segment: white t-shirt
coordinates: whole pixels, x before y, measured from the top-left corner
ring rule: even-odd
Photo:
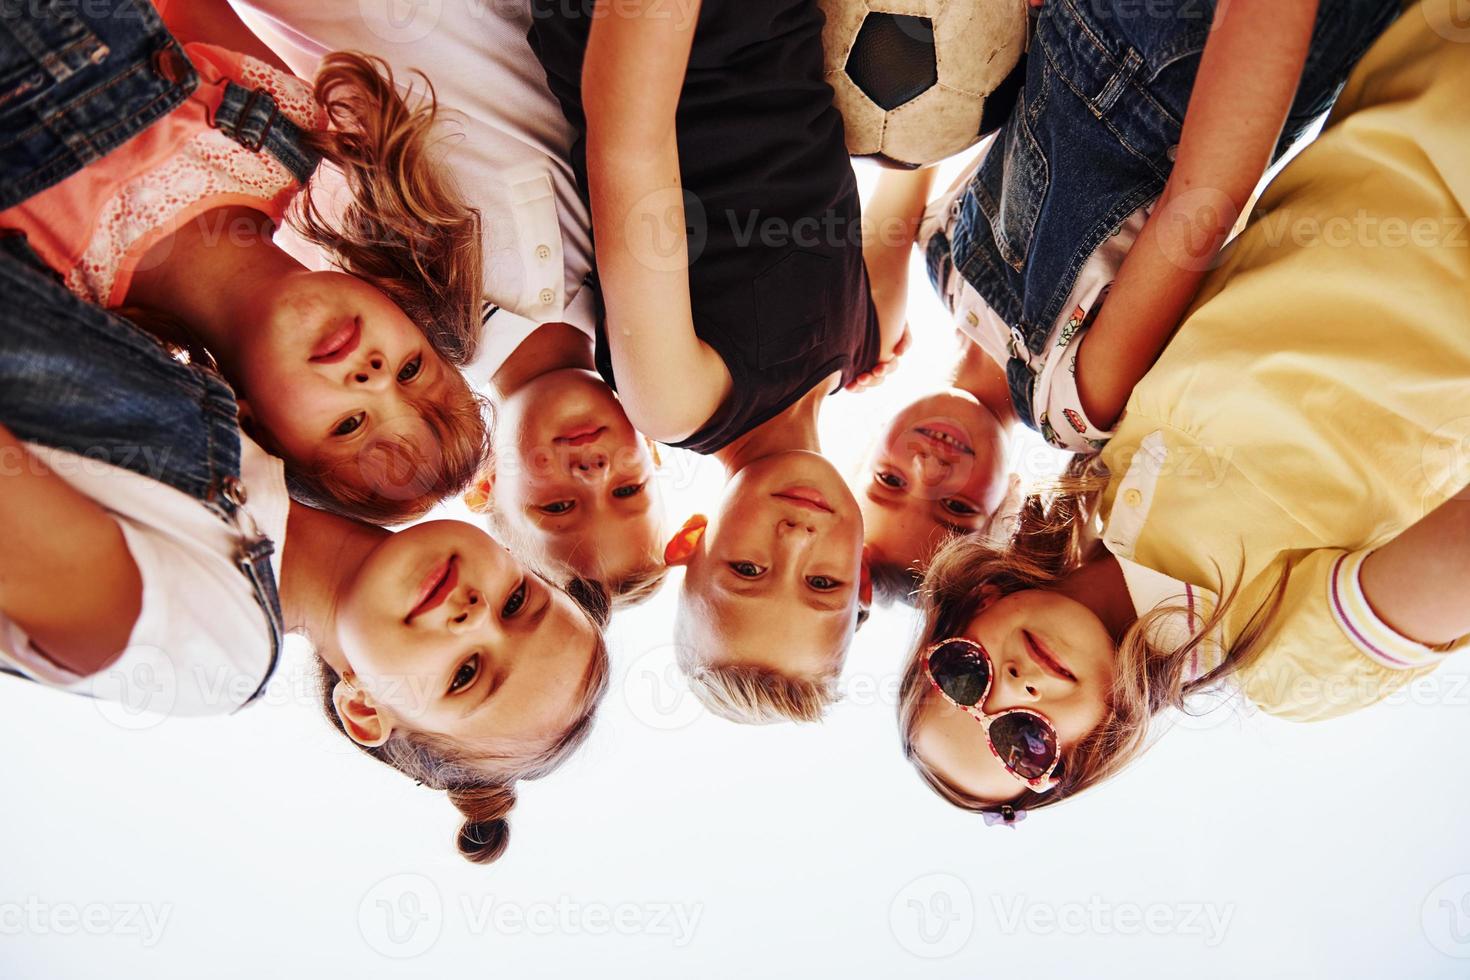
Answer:
[[[591,222],[568,159],[573,132],[527,39],[531,23],[530,1],[445,0],[433,3],[344,0],[248,0],[238,5],[245,21],[298,75],[312,77],[323,54],[338,50],[356,50],[385,59],[402,87],[417,80],[415,68],[432,80],[439,105],[458,134],[444,143],[445,160],[467,200],[481,212],[485,262],[485,328],[476,360],[464,370],[472,383],[483,387],[515,349],[543,323],[567,322],[593,336],[597,306],[591,288],[584,288],[592,269]]]
[[[246,702],[267,678],[271,665],[270,628],[249,581],[234,562],[242,533],[186,494],[160,482],[104,462],[29,443],[26,448],[66,482],[107,509],[122,530],[143,585],[141,610],[124,653],[113,665],[91,677],[79,677],[40,655],[20,628],[0,614],[0,662],[44,684],[121,703],[130,712],[185,716],[230,713]],[[247,519],[276,544],[272,564],[278,583],[289,508],[283,464],[242,435],[241,480],[246,492]]]

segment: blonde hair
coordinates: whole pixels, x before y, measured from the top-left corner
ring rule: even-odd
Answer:
[[[513,748],[465,745],[432,733],[395,730],[384,744],[370,748],[348,738],[366,754],[430,788],[445,792],[464,818],[456,837],[456,848],[470,862],[485,864],[497,860],[508,846],[510,830],[508,816],[517,799],[516,785],[520,780],[541,778],[560,766],[588,739],[598,705],[608,688],[610,667],[603,630],[608,612],[605,594],[576,583],[567,589],[597,632],[596,647],[580,687],[579,709],[569,726],[549,739],[516,744]],[[317,658],[319,695],[324,713],[338,731],[349,737],[334,704],[334,692],[341,676],[323,659]]]
[[[612,612],[643,604],[659,592],[670,570],[659,554],[647,556],[646,561],[620,577],[586,577],[567,563],[551,559],[538,536],[526,532],[514,522],[507,519],[496,505],[493,493],[480,512],[484,515],[487,528],[495,538],[506,543],[521,560],[534,566],[545,577],[560,584],[577,581],[598,587],[606,593]]]
[[[1055,588],[1072,572],[1097,555],[1102,546],[1094,537],[1094,519],[1108,477],[1097,458],[1076,457],[1058,483],[1026,499],[1009,541],[972,535],[950,541],[931,561],[919,593],[923,627],[900,684],[898,715],[904,753],[931,789],[953,805],[974,812],[1003,812],[1009,809],[1034,809],[1056,804],[1110,778],[1140,756],[1152,743],[1151,720],[1166,708],[1186,710],[1189,696],[1215,686],[1259,656],[1268,626],[1280,607],[1286,582],[1284,574],[1227,649],[1216,668],[1193,680],[1187,673],[1192,656],[1222,624],[1239,591],[1239,579],[1185,643],[1171,649],[1156,642],[1161,626],[1186,611],[1182,606],[1159,606],[1135,620],[1118,640],[1107,714],[1099,725],[1066,753],[1058,770],[1059,785],[1044,794],[1027,789],[1010,801],[983,801],[947,781],[917,753],[914,742],[919,716],[930,690],[919,656],[932,642],[960,634],[988,602],[1023,590]]]
[[[708,650],[703,652],[681,602],[675,625],[675,659],[696,699],[714,715],[736,723],[760,725],[784,722],[815,722],[821,720],[827,708],[837,700],[837,670],[813,679],[791,675],[760,665],[711,663]]]

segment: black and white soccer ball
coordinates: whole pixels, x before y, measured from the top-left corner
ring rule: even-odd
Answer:
[[[1023,80],[1028,17],[1027,0],[817,0],[826,17],[823,40],[826,55],[825,78],[834,90],[836,105],[844,119],[848,149],[851,155],[872,157],[889,166],[910,168],[935,163],[967,148],[1004,122]]]

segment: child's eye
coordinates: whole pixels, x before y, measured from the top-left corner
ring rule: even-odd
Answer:
[[[331,430],[330,435],[337,437],[341,437],[349,435],[359,429],[365,421],[365,413],[359,413],[342,420]]]
[[[561,500],[538,506],[538,509],[542,512],[551,515],[559,515],[567,513],[574,509],[575,505],[575,501],[571,500]]]
[[[906,486],[906,482],[899,475],[883,471],[876,471],[874,475],[875,480],[884,486],[893,489],[902,489]]]
[[[502,609],[502,618],[513,618],[524,606],[527,594],[527,582],[523,578],[507,599]]]
[[[423,360],[421,355],[415,357],[408,362],[404,364],[397,374],[397,381],[400,383],[407,383],[417,377],[422,369]]]
[[[838,580],[825,576],[809,576],[806,580],[809,586],[817,591],[826,592],[833,591],[841,587],[842,583]]]
[[[764,570],[761,566],[749,561],[734,561],[729,563],[729,567],[738,575],[745,578],[756,578],[763,574]]]
[[[448,693],[453,694],[471,685],[478,674],[480,661],[479,654],[474,654],[460,665],[451,681]]]
[[[950,498],[943,501],[944,508],[951,513],[960,516],[973,516],[978,515],[981,511],[964,501]]]
[[[622,486],[615,488],[612,492],[613,496],[620,499],[633,497],[643,492],[646,485],[646,480],[644,483]]]

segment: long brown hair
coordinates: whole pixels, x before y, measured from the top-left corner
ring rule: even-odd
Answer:
[[[461,367],[472,359],[480,336],[483,269],[480,213],[465,203],[448,172],[434,156],[438,107],[432,85],[424,75],[422,99],[410,84],[407,98],[399,95],[391,67],[381,59],[354,51],[327,54],[318,70],[313,94],[327,112],[332,129],[309,134],[314,147],[344,175],[351,198],[341,212],[322,206],[316,194],[317,180],[310,181],[287,216],[300,235],[322,248],[342,270],[368,282],[392,299],[420,328],[446,359]]]
[[[559,767],[585,742],[591,731],[596,711],[608,687],[610,666],[603,630],[610,611],[605,591],[578,581],[565,589],[597,631],[596,647],[580,689],[580,711],[567,727],[549,739],[515,746],[514,750],[475,748],[431,733],[395,730],[384,745],[369,747],[352,740],[336,710],[333,693],[341,677],[324,659],[316,657],[319,696],[324,714],[337,730],[363,752],[423,785],[446,793],[464,818],[456,837],[456,847],[461,855],[473,863],[491,863],[501,856],[508,845],[510,831],[508,817],[517,799],[516,785],[520,780],[541,778]]]
[[[952,540],[931,561],[918,595],[924,623],[900,685],[898,715],[904,753],[931,789],[953,805],[974,812],[1003,812],[1054,805],[1110,778],[1140,756],[1153,742],[1150,721],[1167,707],[1186,711],[1191,696],[1215,686],[1253,661],[1263,649],[1266,630],[1279,609],[1286,582],[1284,574],[1224,652],[1217,667],[1193,680],[1187,672],[1193,654],[1209,643],[1237,598],[1240,576],[1183,644],[1169,648],[1157,642],[1163,624],[1189,612],[1184,606],[1162,605],[1137,618],[1118,641],[1107,714],[1099,725],[1066,753],[1058,772],[1059,785],[1043,794],[1027,789],[1010,801],[982,801],[946,780],[915,751],[914,738],[921,709],[931,689],[923,674],[920,652],[936,641],[961,634],[986,603],[1023,590],[1054,588],[1103,549],[1095,534],[1097,509],[1109,478],[1097,458],[1078,456],[1056,483],[1025,499],[1010,539],[997,539],[978,534]]]

